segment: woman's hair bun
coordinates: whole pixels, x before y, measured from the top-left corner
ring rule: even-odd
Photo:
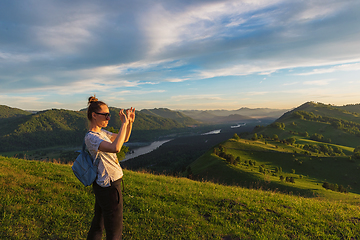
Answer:
[[[98,100],[95,95],[90,97],[89,96],[88,103],[89,104],[90,104],[94,102],[97,102]]]

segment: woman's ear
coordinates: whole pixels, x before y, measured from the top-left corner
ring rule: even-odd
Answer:
[[[96,113],[94,112],[92,112],[92,119],[96,119]]]

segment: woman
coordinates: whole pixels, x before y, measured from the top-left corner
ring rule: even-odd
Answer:
[[[95,215],[92,221],[90,230],[89,230],[87,239],[102,239],[102,234],[104,227],[106,232],[106,239],[122,239],[122,233],[123,209],[121,187],[121,180],[124,175],[117,158],[116,153],[120,151],[124,143],[128,141],[131,133],[133,123],[135,119],[135,109],[132,108],[125,111],[122,109],[119,113],[120,119],[122,123],[118,135],[102,129],[107,126],[110,119],[110,114],[108,106],[104,102],[100,101],[94,96],[89,98],[87,116],[90,122],[89,132],[86,134],[85,139],[86,146],[93,158],[100,158],[98,166],[97,178],[93,184],[93,189],[96,197],[95,204]]]

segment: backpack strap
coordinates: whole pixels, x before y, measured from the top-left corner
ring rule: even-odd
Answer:
[[[93,159],[93,163],[96,167],[97,165],[98,167],[99,161],[98,157],[97,159],[98,153],[96,153],[95,158]],[[87,151],[90,156],[92,157],[89,151],[86,149],[85,138],[84,138],[82,150],[85,151]],[[86,135],[91,131],[88,131],[85,136],[86,138]]]

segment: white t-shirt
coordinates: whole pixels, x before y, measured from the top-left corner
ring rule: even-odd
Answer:
[[[87,148],[94,160],[95,160],[95,157],[99,158],[99,162],[98,166],[96,183],[100,186],[107,187],[111,185],[111,181],[115,181],[123,177],[123,172],[120,166],[116,153],[103,152],[98,150],[100,143],[103,141],[111,142],[112,133],[108,131],[101,129],[101,132],[95,132],[89,131],[85,136],[85,143]]]

